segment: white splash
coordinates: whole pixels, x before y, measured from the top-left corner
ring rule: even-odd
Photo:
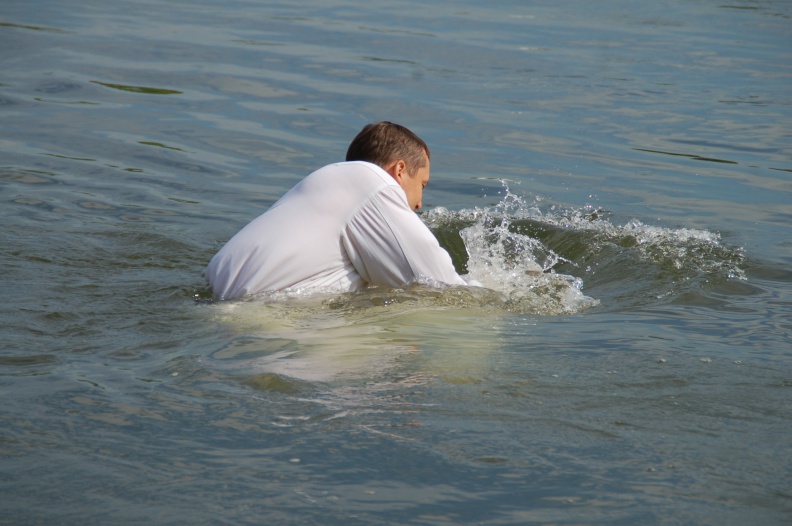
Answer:
[[[424,219],[430,226],[450,220],[473,223],[459,231],[468,255],[467,266],[470,278],[478,281],[485,287],[500,292],[508,309],[520,312],[546,314],[567,314],[577,312],[598,304],[597,300],[584,295],[582,291],[583,281],[579,278],[554,272],[554,267],[561,262],[571,263],[538,240],[510,228],[514,219],[537,219],[543,217],[538,208],[529,206],[522,198],[511,193],[504,182],[505,196],[496,206],[486,209],[463,210],[454,214],[443,208],[437,208],[425,214]]]

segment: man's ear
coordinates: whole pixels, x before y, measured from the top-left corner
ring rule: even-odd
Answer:
[[[398,159],[400,160],[395,161],[388,165],[385,171],[389,173],[396,181],[400,183],[407,175],[406,168],[406,164],[404,160]]]

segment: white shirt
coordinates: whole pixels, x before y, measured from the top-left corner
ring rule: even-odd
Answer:
[[[244,227],[212,258],[205,273],[216,297],[224,299],[270,291],[320,289],[324,291],[343,292],[361,290],[370,285],[403,286],[423,279],[447,284],[466,285],[465,281],[456,273],[450,257],[427,227],[409,206],[406,195],[394,178],[377,165],[356,161],[329,165],[314,172],[300,182],[263,214]]]

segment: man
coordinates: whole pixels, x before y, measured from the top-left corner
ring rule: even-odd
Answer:
[[[465,285],[465,281],[456,273],[450,257],[426,226],[414,212],[422,207],[422,193],[430,178],[430,152],[425,142],[405,127],[388,122],[366,125],[349,146],[345,162],[326,166],[310,174],[287,193],[267,211],[242,229],[213,257],[205,273],[216,297],[225,299],[271,291],[305,291],[346,292],[360,290],[373,285],[400,287],[418,282],[434,284]]]

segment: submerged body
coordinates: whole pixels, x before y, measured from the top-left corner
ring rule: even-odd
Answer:
[[[389,173],[377,165],[362,160],[328,165],[312,173],[288,192],[267,211],[238,232],[211,260],[205,274],[217,298],[225,299],[272,291],[313,289],[331,292],[346,292],[360,290],[372,285],[402,286],[422,280],[454,285],[466,285],[465,281],[456,273],[450,257],[428,228],[412,210],[406,192]]]

